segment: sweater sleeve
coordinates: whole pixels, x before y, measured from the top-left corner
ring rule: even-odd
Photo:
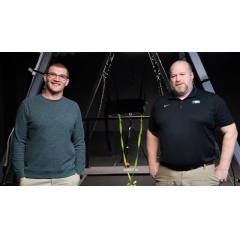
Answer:
[[[86,160],[86,156],[85,139],[85,135],[83,126],[81,113],[79,107],[78,110],[78,114],[77,119],[74,130],[72,140],[73,138],[73,143],[75,150],[75,162],[76,170],[79,175],[83,175],[84,167],[85,169]]]
[[[17,179],[24,177],[24,161],[26,144],[27,128],[27,117],[26,115],[27,111],[25,106],[22,102],[16,114],[15,125],[13,134],[12,147],[12,162]]]

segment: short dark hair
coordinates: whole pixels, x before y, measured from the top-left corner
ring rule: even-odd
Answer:
[[[67,77],[69,77],[69,72],[67,68],[64,64],[60,63],[52,63],[54,64],[50,64],[47,69],[46,72],[47,74],[49,71],[50,67],[54,66],[55,67],[63,68],[67,70]]]

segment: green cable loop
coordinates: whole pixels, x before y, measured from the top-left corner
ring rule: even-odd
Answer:
[[[126,185],[129,186],[136,186],[137,181],[132,182],[132,177],[133,177],[136,170],[136,169],[138,162],[139,150],[141,143],[142,130],[143,126],[143,121],[142,116],[141,114],[140,123],[140,128],[138,138],[138,146],[137,153],[134,165],[134,167],[132,175],[128,172],[127,173],[129,181],[130,182]],[[124,143],[122,135],[122,121],[121,116],[122,115],[118,114],[119,122],[120,140],[123,154],[123,158],[125,167],[127,167],[126,154],[125,156],[124,147]]]

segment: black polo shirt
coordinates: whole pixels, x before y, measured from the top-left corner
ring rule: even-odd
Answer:
[[[234,121],[224,100],[214,93],[194,88],[188,97],[182,100],[179,99],[172,93],[159,98],[154,102],[151,112],[148,128],[152,132],[159,132],[160,146],[160,164],[161,162],[173,167],[194,167],[199,166],[212,160],[215,158],[215,140],[214,133],[216,128],[226,126],[232,124]]]

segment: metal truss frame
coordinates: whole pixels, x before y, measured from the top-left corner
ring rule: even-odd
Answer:
[[[40,53],[39,59],[34,70],[32,70],[33,78],[26,97],[30,97],[38,94],[42,86],[43,81],[42,77],[50,62],[54,53]],[[114,58],[114,53],[109,52],[111,53],[107,53],[103,63],[97,80],[95,84],[88,103],[87,109],[84,115],[86,118],[92,105],[95,96],[101,81],[107,77],[111,65]],[[186,52],[188,53],[193,64],[205,90],[207,91],[214,92],[213,88],[206,72],[199,56],[197,52]],[[87,175],[98,174],[126,174],[133,171],[133,167],[126,168],[123,166],[118,166],[114,167],[98,167],[86,168],[84,172],[84,179]],[[168,91],[172,90],[166,73],[159,57],[158,53],[149,52],[148,54],[152,64],[155,73],[158,80],[160,80],[160,76],[162,78],[165,84]],[[134,174],[149,174],[148,166],[138,166]],[[239,145],[237,142],[234,153],[234,156],[240,166],[240,150]],[[4,159],[5,163],[4,166],[8,167],[11,161],[10,158],[9,148],[7,148],[7,152],[5,154],[6,157]],[[14,129],[13,129],[9,137],[9,141],[11,140],[11,136]],[[161,86],[159,83],[159,89]]]
[[[199,53],[193,52],[188,52],[188,53],[193,64],[200,80],[201,80],[203,87],[203,88],[207,91],[215,93],[214,89],[213,88],[209,78],[207,74],[200,58],[198,54]],[[240,149],[239,144],[237,141],[234,152],[234,156],[239,166],[240,164]]]

